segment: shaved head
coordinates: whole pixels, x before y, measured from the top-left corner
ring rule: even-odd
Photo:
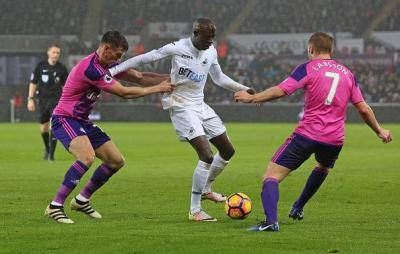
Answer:
[[[200,50],[204,50],[208,49],[211,45],[215,37],[216,33],[216,27],[213,21],[209,18],[197,18],[193,24],[193,30],[192,41],[195,47]]]

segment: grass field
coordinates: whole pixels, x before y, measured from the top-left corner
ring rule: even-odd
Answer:
[[[388,145],[383,145],[365,125],[349,125],[347,129],[347,141],[335,168],[319,192],[305,208],[305,221],[294,223],[287,218],[287,212],[302,189],[306,179],[314,164],[312,158],[280,185],[279,213],[281,229],[279,233],[255,233],[244,230],[264,218],[260,201],[260,178],[269,159],[278,147],[291,132],[294,124],[227,124],[229,134],[236,148],[236,154],[226,171],[217,179],[215,190],[226,193],[244,192],[252,198],[255,209],[249,218],[243,221],[234,221],[225,216],[222,204],[202,203],[207,211],[218,218],[218,223],[194,223],[187,220],[192,174],[197,158],[187,143],[179,143],[170,123],[160,124],[102,123],[101,127],[110,135],[126,157],[126,166],[105,185],[93,198],[93,204],[105,217],[99,221],[65,210],[76,223],[72,225],[62,225],[43,217],[43,212],[62,180],[64,173],[73,161],[72,157],[59,145],[54,163],[41,161],[42,147],[37,124],[0,124],[0,253],[321,253],[400,253],[400,142],[400,125],[386,125],[393,130],[395,141]],[[99,162],[97,162],[81,181],[85,183]],[[82,189],[80,184],[73,194]]]

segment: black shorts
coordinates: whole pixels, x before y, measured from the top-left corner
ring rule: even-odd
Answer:
[[[59,101],[49,100],[39,100],[38,105],[38,119],[40,124],[43,124],[49,122],[53,111],[56,106],[58,102]]]
[[[315,141],[294,132],[278,150],[273,157],[272,161],[278,164],[291,170],[295,170],[314,153],[316,161],[320,163],[324,167],[333,168],[342,148],[342,145],[333,145],[321,142]]]

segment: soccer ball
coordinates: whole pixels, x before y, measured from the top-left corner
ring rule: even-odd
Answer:
[[[228,197],[225,203],[225,212],[230,218],[235,219],[244,219],[248,217],[252,210],[253,206],[251,200],[246,194],[240,193],[234,193]]]

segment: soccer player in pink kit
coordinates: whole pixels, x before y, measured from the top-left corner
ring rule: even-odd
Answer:
[[[45,215],[61,223],[75,223],[64,213],[64,202],[97,157],[103,162],[94,172],[91,178],[78,196],[71,200],[71,210],[82,212],[93,218],[100,219],[101,215],[90,206],[89,201],[93,193],[106,183],[108,179],[124,165],[124,158],[109,136],[87,119],[89,115],[103,90],[121,97],[131,99],[162,92],[171,92],[174,87],[164,76],[153,73],[141,73],[132,69],[117,76],[118,79],[137,83],[147,87],[125,87],[108,74],[108,69],[119,61],[128,48],[128,44],[125,37],[116,31],[109,31],[104,34],[98,49],[78,63],[72,70],[68,77],[58,104],[53,113],[51,120],[53,134],[76,159],[66,173],[64,179],[53,200],[45,211]]]
[[[392,138],[389,130],[382,129],[376,119],[372,110],[364,100],[354,75],[348,68],[332,59],[333,38],[327,34],[318,31],[309,38],[308,51],[310,61],[299,65],[288,78],[278,85],[256,94],[251,95],[243,91],[235,93],[235,100],[247,103],[260,103],[273,100],[293,93],[299,89],[303,89],[305,98],[304,115],[295,131],[277,151],[269,164],[263,177],[263,184],[261,196],[266,219],[256,226],[248,229],[252,231],[279,231],[279,227],[277,215],[277,205],[279,197],[279,184],[291,171],[296,169],[314,153],[317,162],[316,166],[309,177],[303,191],[290,212],[289,217],[299,220],[303,219],[303,207],[316,192],[325,179],[330,169],[333,168],[340,152],[344,141],[344,129],[347,105],[350,101],[356,108],[364,120],[384,143],[390,142]]]

